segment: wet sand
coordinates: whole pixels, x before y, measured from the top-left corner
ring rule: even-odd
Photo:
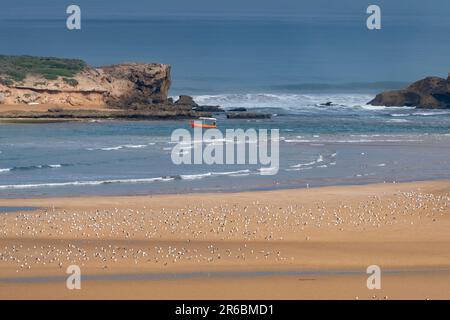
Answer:
[[[75,299],[81,298],[132,299],[398,299],[450,299],[450,180],[396,184],[385,184],[223,194],[199,194],[125,197],[92,197],[40,199],[0,199],[1,207],[36,207],[41,209],[31,212],[0,213],[0,298]],[[382,290],[367,290],[365,269],[371,265],[379,265],[382,271]],[[70,265],[79,265],[82,273],[82,290],[66,290],[66,268]]]

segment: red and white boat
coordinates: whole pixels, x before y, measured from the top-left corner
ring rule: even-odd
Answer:
[[[208,129],[213,129],[217,128],[217,119],[215,118],[210,118],[202,117],[197,120],[194,120],[190,121],[190,127],[192,128],[196,128],[196,127]]]

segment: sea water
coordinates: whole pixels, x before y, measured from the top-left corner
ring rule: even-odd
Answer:
[[[218,118],[219,129],[280,129],[280,170],[276,176],[261,176],[258,165],[174,165],[171,160],[170,134],[177,128],[188,128],[188,121],[115,121],[24,124],[0,123],[0,197],[42,196],[92,194],[137,194],[257,190],[266,189],[450,178],[450,110],[424,110],[399,106],[392,108],[368,106],[368,102],[380,91],[401,86],[427,75],[446,76],[450,68],[448,57],[450,42],[446,41],[450,25],[448,19],[403,17],[398,19],[386,16],[381,32],[370,33],[365,27],[365,17],[318,17],[280,19],[145,18],[132,20],[108,18],[85,20],[81,32],[71,32],[65,29],[65,20],[0,20],[1,53],[81,58],[95,66],[129,61],[169,63],[173,68],[173,84],[170,95],[191,94],[199,104],[220,105],[227,109],[242,107],[255,111],[274,114],[271,120],[228,120],[222,114]]]

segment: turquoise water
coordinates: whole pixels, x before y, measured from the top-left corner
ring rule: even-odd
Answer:
[[[258,121],[228,120],[221,116],[217,119],[222,132],[229,128],[280,129],[280,170],[276,176],[260,176],[261,165],[174,165],[171,160],[171,152],[174,145],[170,139],[172,131],[179,128],[188,128],[188,121],[154,121],[124,122],[118,121],[39,124],[0,124],[0,197],[65,195],[78,194],[140,194],[209,191],[236,191],[313,186],[450,178],[450,111],[428,111],[405,108],[368,110],[363,107],[299,107],[295,113],[288,108],[277,108],[278,115],[269,120]]]

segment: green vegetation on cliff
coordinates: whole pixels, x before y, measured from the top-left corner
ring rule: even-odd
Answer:
[[[64,59],[49,57],[17,56],[0,55],[0,73],[3,82],[7,82],[12,80],[18,82],[24,80],[28,74],[32,74],[39,75],[48,80],[56,80],[59,76],[68,78],[72,77],[87,67],[87,65],[84,61],[76,59]]]

